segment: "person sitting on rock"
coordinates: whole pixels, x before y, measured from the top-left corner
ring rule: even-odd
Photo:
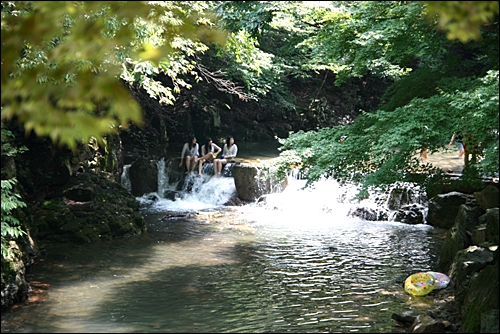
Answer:
[[[185,174],[187,174],[191,171],[192,173],[199,158],[199,147],[195,135],[190,135],[187,141],[184,145],[181,153],[181,157],[179,165],[179,168],[183,166],[184,158],[185,157],[186,166],[186,170]]]
[[[224,167],[228,162],[236,157],[238,150],[237,146],[234,142],[234,138],[231,134],[226,138],[226,142],[223,147],[222,156],[219,158],[215,159],[213,163],[214,165],[214,175],[211,177],[215,176],[220,177],[221,175],[222,170]]]
[[[222,149],[217,145],[214,143],[210,137],[207,137],[206,142],[206,144],[202,145],[201,150],[201,156],[198,161],[198,175],[196,176],[200,177],[201,175],[202,167],[204,162],[213,162],[214,158],[220,153]]]

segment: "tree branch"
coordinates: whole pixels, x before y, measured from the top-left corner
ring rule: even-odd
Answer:
[[[208,83],[212,83],[216,88],[218,90],[225,93],[237,95],[240,100],[245,101],[251,99],[251,96],[241,91],[242,87],[238,87],[231,81],[227,80],[223,78],[227,73],[220,71],[210,72],[204,65],[197,63],[196,66],[200,74]]]

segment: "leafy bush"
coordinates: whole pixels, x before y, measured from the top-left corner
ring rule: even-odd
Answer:
[[[20,227],[19,220],[13,216],[13,211],[17,208],[26,207],[26,204],[20,200],[20,195],[13,190],[17,180],[14,178],[7,180],[1,180],[1,250],[2,258],[8,259],[12,256],[8,246],[10,240],[13,240],[26,233]]]

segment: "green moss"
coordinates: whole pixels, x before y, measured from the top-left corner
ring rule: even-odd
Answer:
[[[466,333],[479,333],[481,328],[481,315],[486,312],[492,309],[498,309],[499,305],[499,299],[498,295],[499,291],[498,282],[498,267],[494,266],[489,266],[484,269],[476,276],[471,279],[471,285],[464,304],[464,310],[463,331]]]

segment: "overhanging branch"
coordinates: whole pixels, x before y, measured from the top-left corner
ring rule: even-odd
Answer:
[[[198,70],[200,75],[209,83],[213,84],[216,88],[218,90],[225,93],[237,95],[240,100],[245,101],[251,99],[251,96],[243,92],[241,87],[236,86],[232,81],[227,80],[223,78],[227,73],[220,71],[210,72],[204,65],[197,63],[196,67]]]

